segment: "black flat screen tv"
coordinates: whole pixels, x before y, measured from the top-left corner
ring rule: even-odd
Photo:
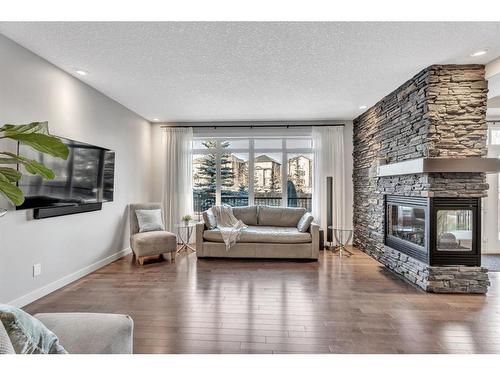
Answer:
[[[17,185],[23,192],[25,196],[25,202],[16,209],[74,206],[84,205],[92,203],[113,201],[115,156],[114,151],[100,147],[64,138],[60,138],[68,147],[70,151],[67,160],[60,159],[39,152],[22,144],[18,144],[18,154],[38,161],[54,171],[56,177],[52,180],[45,180],[40,177],[24,173]]]

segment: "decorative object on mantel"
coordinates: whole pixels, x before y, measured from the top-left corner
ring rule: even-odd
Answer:
[[[49,135],[48,122],[34,122],[29,124],[17,125],[5,124],[0,129],[0,139],[10,139],[26,145],[40,152],[67,160],[69,150],[59,138]],[[0,192],[11,202],[17,206],[21,205],[24,201],[24,197],[23,193],[16,184],[20,179],[22,174],[18,169],[0,166]],[[35,160],[31,160],[25,157],[6,151],[0,151],[0,165],[13,165],[22,166],[26,172],[34,175],[38,175],[45,179],[54,179],[55,175],[53,171]],[[6,213],[0,213],[1,216]]]
[[[181,219],[181,221],[185,224],[183,225],[188,226],[190,221],[192,221],[192,219],[193,219],[191,215],[187,214],[188,215],[184,215]]]

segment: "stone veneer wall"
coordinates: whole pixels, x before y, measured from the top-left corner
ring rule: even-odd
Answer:
[[[353,162],[354,216],[354,245],[426,290],[441,291],[441,285],[433,290],[431,274],[438,272],[437,268],[415,266],[410,273],[407,266],[393,264],[408,263],[403,253],[396,261],[391,249],[384,247],[384,194],[393,194],[413,196],[424,196],[455,197],[459,196],[486,197],[488,187],[484,173],[431,173],[377,178],[377,168],[380,163],[392,163],[422,157],[454,157],[485,156],[487,152],[486,142],[487,132],[486,118],[487,82],[484,77],[484,65],[434,65],[425,69],[384,98],[353,121],[354,139]],[[471,286],[457,291],[475,292]],[[422,279],[420,283],[412,272]],[[483,274],[483,270],[479,268],[477,272]]]
[[[390,269],[414,284],[429,292],[442,293],[486,293],[490,284],[487,269],[482,267],[444,267],[430,266],[392,248],[386,247],[384,253],[379,260]]]

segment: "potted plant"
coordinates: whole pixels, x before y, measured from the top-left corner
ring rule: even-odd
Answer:
[[[183,216],[182,219],[181,219],[185,226],[188,226],[190,221],[192,220],[192,216],[188,214],[188,215]]]
[[[53,171],[37,161],[11,152],[0,150],[0,192],[9,201],[16,206],[21,205],[25,200],[22,190],[16,185],[21,177],[23,172],[40,176],[45,179],[54,179],[55,175]],[[5,124],[0,129],[0,139],[10,139],[26,145],[38,151],[58,158],[67,159],[69,152],[68,148],[59,138],[49,135],[48,122],[35,122],[30,124],[18,125]],[[5,215],[5,210],[0,209],[0,216]]]

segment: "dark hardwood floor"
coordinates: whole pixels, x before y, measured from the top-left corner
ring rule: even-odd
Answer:
[[[427,294],[402,281],[365,254],[355,250],[354,257],[341,259],[325,252],[318,262],[235,260],[197,260],[196,254],[179,255],[174,265],[166,261],[138,267],[127,256],[27,306],[26,310],[32,313],[82,311],[130,314],[135,322],[134,352],[139,353],[500,353],[500,273],[491,273],[492,286],[488,295],[447,295]]]

